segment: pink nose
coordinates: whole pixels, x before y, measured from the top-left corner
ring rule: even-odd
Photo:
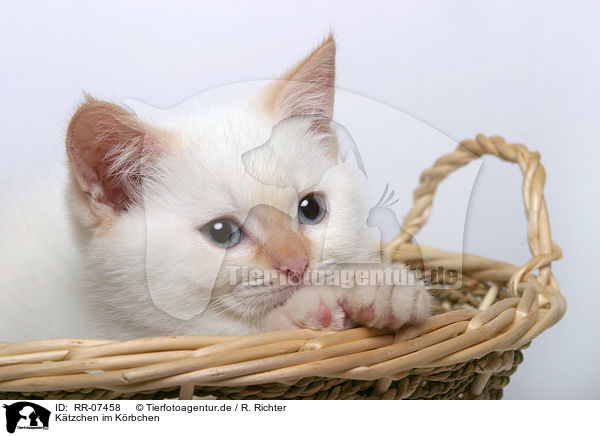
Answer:
[[[276,268],[287,275],[289,279],[293,284],[297,284],[301,282],[302,278],[307,267],[309,262],[307,256],[301,256],[301,257],[289,259],[285,259],[285,261],[275,265]]]

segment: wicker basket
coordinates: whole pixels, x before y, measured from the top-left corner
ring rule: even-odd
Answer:
[[[426,274],[438,268],[461,267],[462,287],[457,290],[440,282],[432,292],[436,295],[436,314],[424,323],[393,332],[362,328],[333,332],[305,330],[279,331],[244,337],[196,336],[146,338],[123,341],[57,339],[17,343],[0,343],[0,398],[93,399],[168,398],[213,395],[219,398],[240,399],[349,399],[372,398],[395,399],[452,399],[457,398],[500,399],[503,388],[522,360],[521,352],[535,337],[560,320],[567,307],[551,271],[551,262],[561,257],[562,251],[551,239],[548,215],[543,193],[546,175],[538,153],[516,144],[506,144],[502,138],[479,135],[476,140],[464,140],[455,151],[442,157],[421,175],[420,184],[414,194],[414,206],[404,220],[403,231],[386,249],[387,256],[395,261],[420,264]],[[448,252],[412,244],[411,240],[428,218],[437,186],[449,173],[486,153],[518,164],[524,174],[523,195],[528,224],[528,241],[532,256],[522,267],[477,256]]]

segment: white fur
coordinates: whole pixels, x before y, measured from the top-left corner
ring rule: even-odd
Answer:
[[[81,256],[76,242],[68,212],[65,192],[66,176],[54,173],[51,180],[42,180],[28,186],[19,185],[19,192],[1,192],[3,207],[0,216],[0,272],[0,341],[17,341],[53,337],[94,336],[94,332],[88,329],[78,279],[78,272],[81,268]]]

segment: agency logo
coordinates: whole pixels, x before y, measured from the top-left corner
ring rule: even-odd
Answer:
[[[4,405],[6,417],[6,429],[8,433],[14,433],[16,429],[42,429],[46,430],[48,429],[51,412],[45,408],[34,403],[25,401],[21,401],[8,405]]]

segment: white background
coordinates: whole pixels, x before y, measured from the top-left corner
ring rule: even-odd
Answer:
[[[552,268],[569,303],[565,319],[534,342],[505,393],[505,398],[600,398],[600,331],[597,325],[600,292],[597,288],[598,188],[600,105],[600,32],[598,28],[599,5],[591,1],[409,2],[304,1],[300,2],[228,2],[227,6],[216,6],[215,2],[88,2],[3,2],[0,8],[0,181],[7,186],[8,181],[62,162],[64,129],[84,89],[99,97],[116,101],[132,97],[158,107],[170,107],[204,90],[241,81],[272,78],[311,49],[332,28],[338,37],[338,87],[394,107],[456,140],[482,133],[497,134],[541,152],[548,175],[546,194],[555,241],[564,249],[564,258]],[[516,263],[527,261],[526,227],[519,194],[520,171],[486,158],[474,190],[467,218],[464,246],[467,251]],[[428,165],[441,153],[405,144],[405,153]],[[434,209],[431,226],[444,225],[444,208]],[[439,197],[452,198],[452,181],[441,187]],[[416,186],[411,172],[405,183]],[[428,245],[438,245],[435,240],[424,240]]]

